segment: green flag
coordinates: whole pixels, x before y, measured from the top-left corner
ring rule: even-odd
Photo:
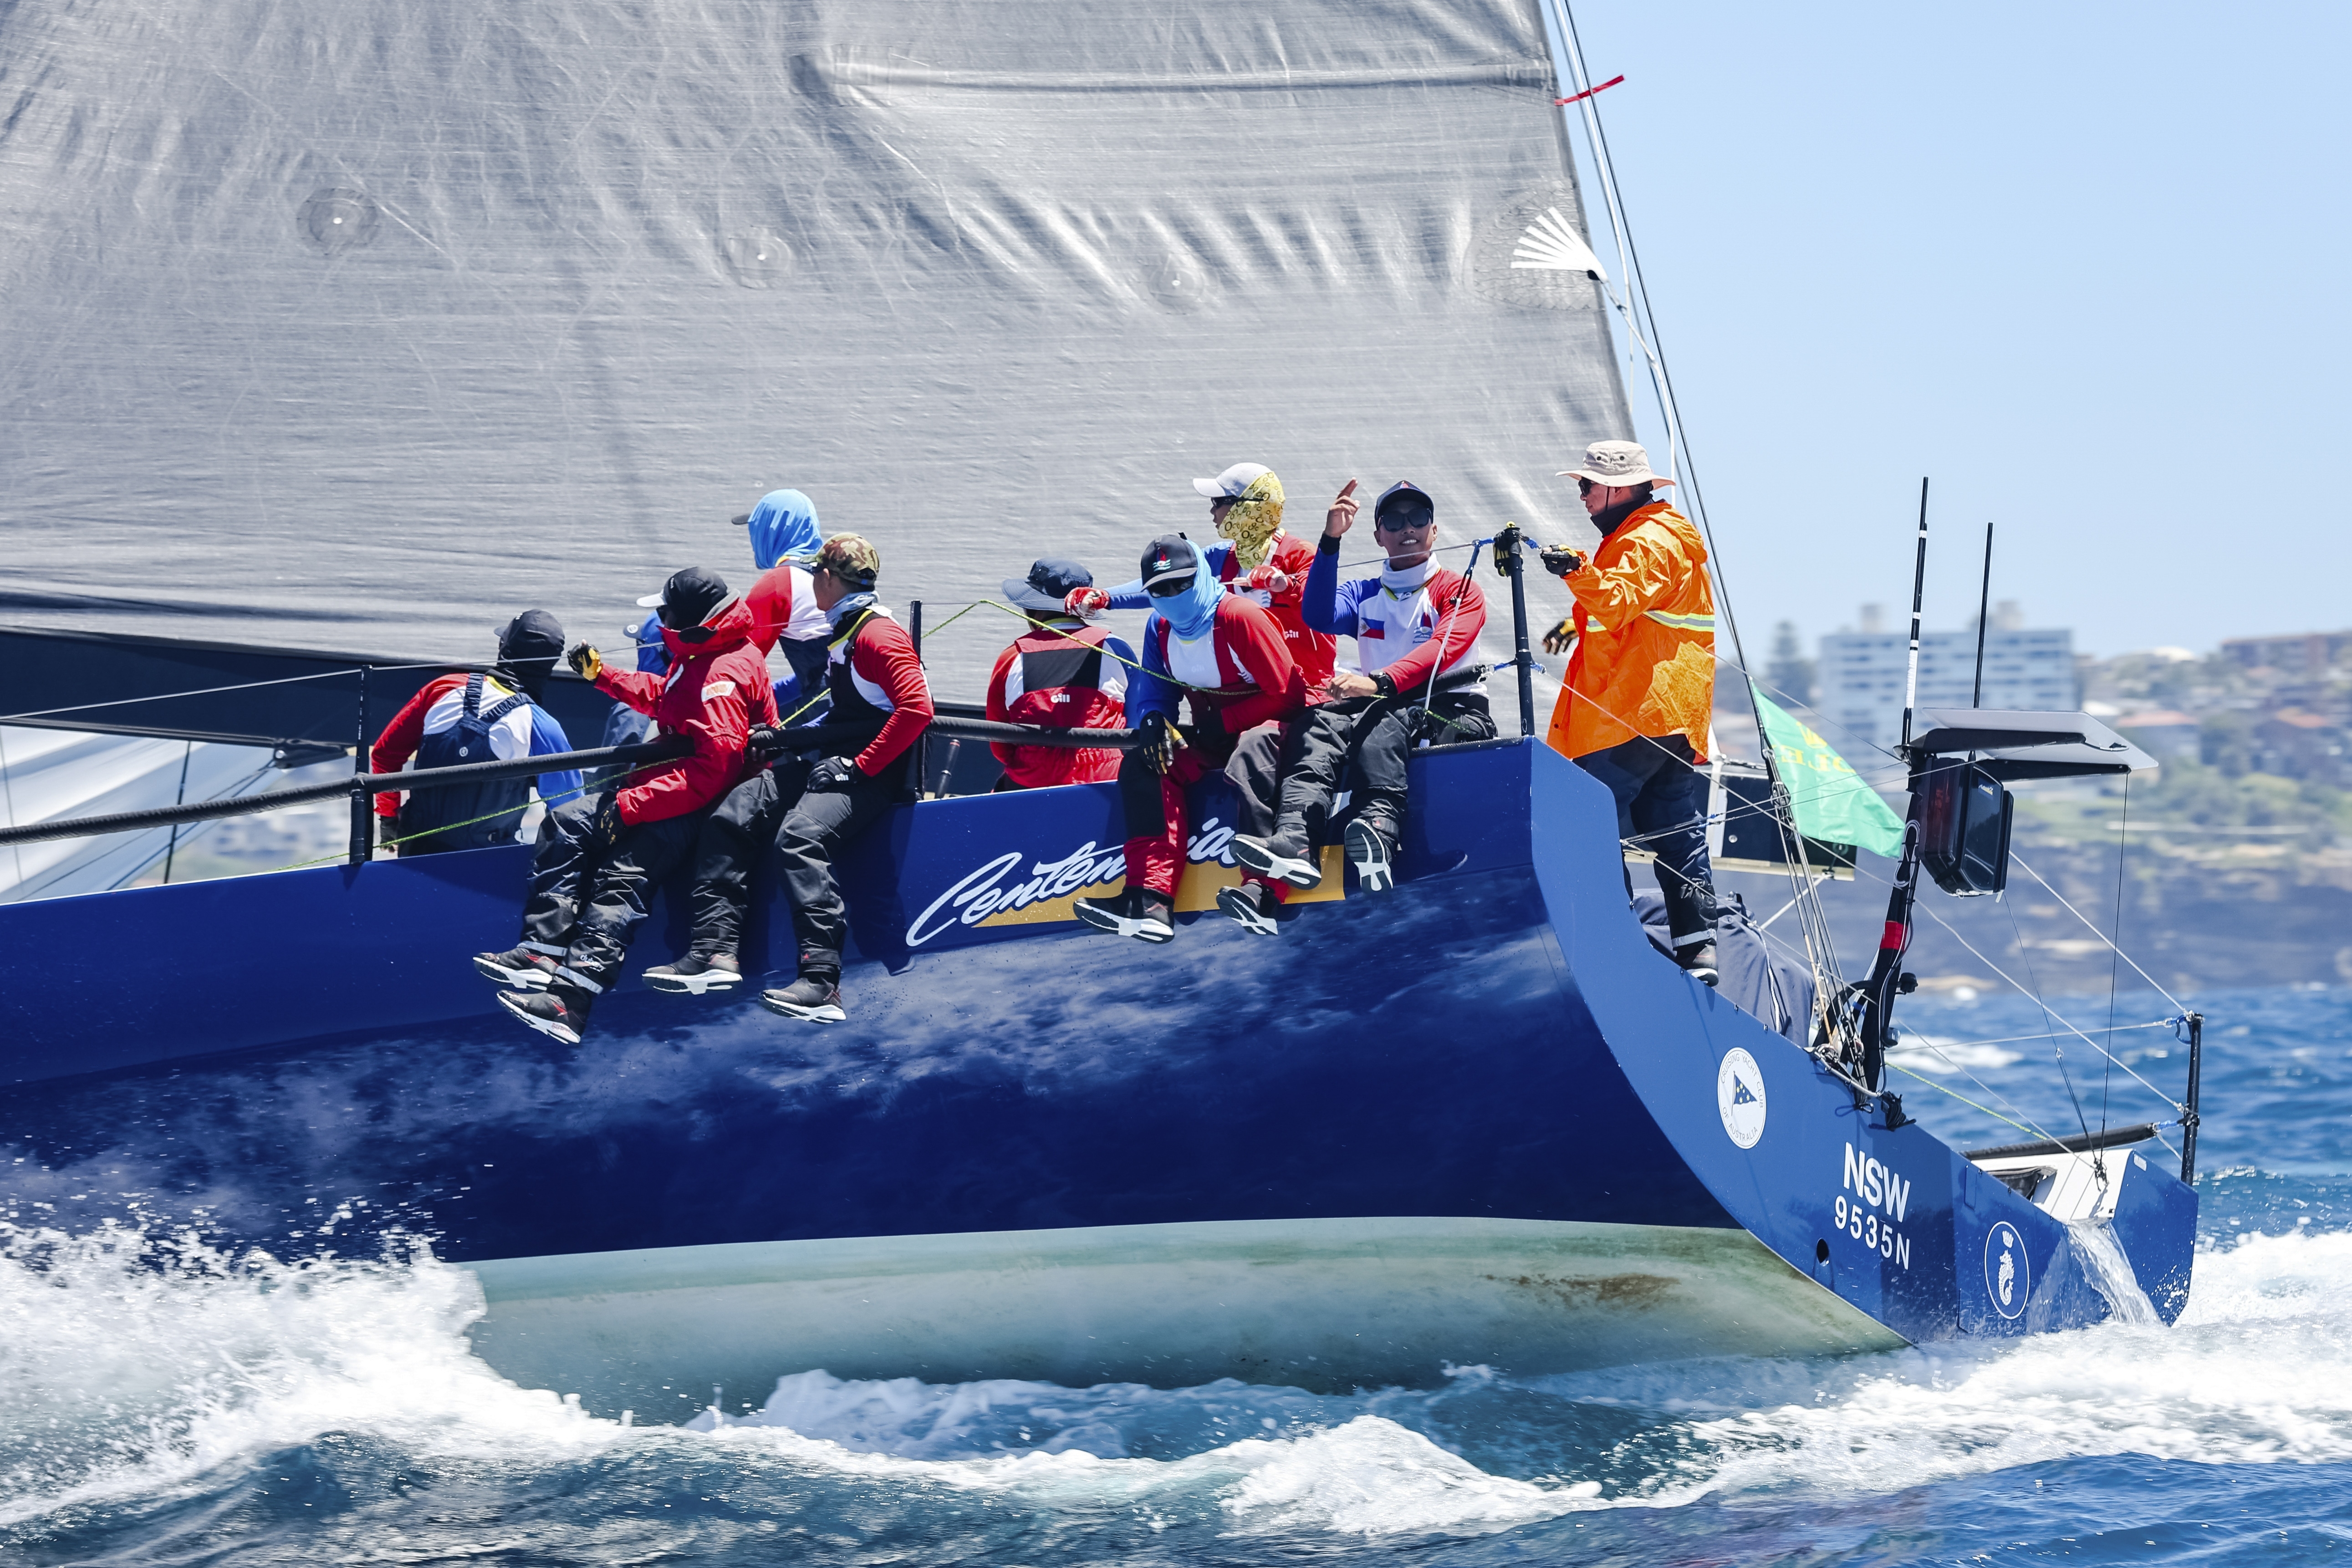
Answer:
[[[1798,831],[1806,837],[1830,842],[1851,844],[1891,859],[1900,855],[1904,821],[1823,738],[1759,692],[1755,695],[1780,779],[1790,798]]]

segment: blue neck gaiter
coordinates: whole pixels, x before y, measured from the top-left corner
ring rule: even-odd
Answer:
[[[1153,599],[1153,610],[1168,622],[1175,634],[1190,642],[1208,634],[1214,623],[1217,606],[1224,594],[1224,587],[1204,560],[1197,570],[1191,584],[1182,593]]]

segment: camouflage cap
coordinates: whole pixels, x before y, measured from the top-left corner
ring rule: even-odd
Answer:
[[[862,536],[846,532],[827,538],[812,564],[812,570],[825,570],[841,581],[863,591],[875,588],[881,564],[877,549]]]

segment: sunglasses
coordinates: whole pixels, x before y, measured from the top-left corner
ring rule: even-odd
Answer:
[[[1397,508],[1375,519],[1376,528],[1394,533],[1416,532],[1433,528],[1433,513]]]
[[[1171,597],[1188,591],[1192,585],[1193,577],[1188,576],[1183,578],[1157,580],[1147,585],[1147,592],[1150,597],[1160,598]]]

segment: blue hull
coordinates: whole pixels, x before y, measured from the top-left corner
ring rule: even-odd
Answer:
[[[960,1375],[1022,1368],[1176,1380],[1216,1371],[1218,1313],[1180,1356],[1142,1293],[1088,1275],[1087,1260],[1134,1249],[1175,1269],[1155,1291],[1203,1289],[1224,1260],[1275,1249],[1259,1272],[1318,1301],[1385,1225],[1434,1327],[1409,1331],[1393,1301],[1360,1354],[1298,1328],[1251,1330],[1244,1374],[1337,1385],[1499,1349],[1518,1370],[1730,1347],[1717,1330],[1770,1294],[1780,1343],[1800,1351],[2074,1326],[2107,1315],[2061,1224],[1915,1125],[1885,1131],[1805,1053],[1658,957],[1627,910],[1606,793],[1547,749],[1510,744],[1424,758],[1397,892],[1317,903],[1275,941],[1194,915],[1164,949],[1091,935],[1068,917],[1068,897],[1118,873],[1118,804],[1109,785],[929,802],[900,812],[845,862],[856,946],[845,1026],[793,1025],[739,998],[676,998],[643,991],[633,974],[683,949],[680,899],[665,899],[582,1050],[560,1049],[506,1019],[466,956],[512,941],[525,850],[502,850],[121,893],[0,909],[0,1134],[11,1145],[0,1197],[78,1226],[130,1203],[277,1248],[373,1249],[389,1228],[430,1235],[438,1256],[478,1265],[492,1301],[485,1343],[539,1337],[517,1375],[553,1378],[552,1324],[626,1359],[582,1300],[703,1301],[735,1337],[726,1376],[755,1379],[795,1367],[784,1312],[816,1322],[794,1281],[925,1278],[905,1301],[1044,1247],[1068,1289],[1003,1297],[1003,1327],[922,1342]],[[2196,1199],[2169,1175],[2123,1154],[2113,1233],[2167,1321],[2186,1302]],[[1488,1339],[1444,1347],[1448,1282],[1522,1296]],[[814,1364],[877,1369],[948,1308],[912,1307],[861,1363],[852,1312]],[[1202,790],[1186,902],[1204,904],[1229,831],[1230,800]],[[1141,1347],[1064,1364],[1037,1345],[1108,1333]],[[790,951],[787,911],[755,919],[746,963]],[[1233,1312],[1290,1319],[1279,1284]],[[1594,1338],[1594,1312],[1634,1326]],[[656,1373],[608,1378],[617,1398]]]

